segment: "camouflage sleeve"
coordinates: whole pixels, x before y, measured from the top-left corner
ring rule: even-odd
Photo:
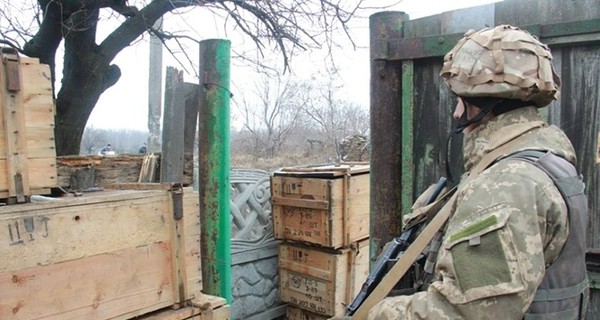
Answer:
[[[507,164],[497,165],[461,190],[457,200],[455,212],[446,229],[436,268],[437,280],[430,285],[427,291],[408,296],[386,298],[374,307],[369,314],[370,319],[522,319],[544,274],[545,266],[556,257],[566,239],[567,226],[566,207],[560,195],[549,178],[543,173],[527,164],[512,162]]]

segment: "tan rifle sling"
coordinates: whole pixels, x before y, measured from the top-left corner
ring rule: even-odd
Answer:
[[[437,232],[441,229],[452,214],[452,209],[457,197],[456,186],[431,205],[432,209],[436,207],[436,203],[440,201],[444,201],[451,193],[451,197],[421,232],[415,240],[407,249],[390,270],[382,279],[378,286],[374,288],[368,297],[356,311],[351,318],[353,320],[362,320],[367,319],[368,313],[372,307],[387,296],[391,290],[410,268],[432,239]],[[466,185],[480,173],[492,164],[498,159],[515,151],[515,147],[526,133],[524,133],[519,136],[487,154],[471,171],[469,175],[460,185]]]

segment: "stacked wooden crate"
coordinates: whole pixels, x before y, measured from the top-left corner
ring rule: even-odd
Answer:
[[[54,106],[49,68],[34,59],[19,56],[13,49],[0,48],[0,171],[0,279],[0,319],[136,319],[159,320],[185,319],[224,320],[229,318],[229,306],[223,298],[203,294],[201,277],[199,195],[190,188],[182,188],[181,184],[104,184],[102,192],[70,194],[60,198],[34,195],[46,195],[58,185],[54,137]],[[115,168],[115,172],[123,173],[123,169]]]
[[[0,217],[0,287],[0,319],[128,319],[141,316],[160,309],[183,308],[179,313],[188,314],[199,314],[208,308],[220,310],[221,316],[213,318],[206,315],[200,319],[227,319],[229,309],[227,305],[203,295],[201,279],[199,197],[191,188],[181,188],[167,184],[137,185],[137,190],[109,190],[68,198],[58,198],[44,202],[5,206]],[[161,319],[156,313],[151,319]]]
[[[55,112],[52,94],[52,86],[49,66],[39,63],[38,59],[20,57],[15,51],[5,48],[0,48],[2,59],[0,66],[0,199],[11,199],[15,202],[25,202],[27,197],[33,194],[48,194],[51,188],[57,186],[56,159],[54,135],[54,116]]]
[[[287,319],[323,319],[344,313],[345,305],[349,304],[359,291],[369,272],[369,165],[365,163],[347,164],[343,164],[285,168],[273,173],[271,181],[274,227],[275,238],[283,240],[279,252],[280,296],[281,300],[288,303]]]

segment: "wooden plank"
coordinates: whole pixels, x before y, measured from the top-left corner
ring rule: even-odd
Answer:
[[[61,156],[57,157],[57,162],[58,182],[60,186],[68,189],[71,175],[82,166],[96,166],[96,185],[100,187],[109,184],[130,183],[139,182],[142,165],[145,155],[143,154],[121,154],[113,157],[105,157],[93,155],[83,156]],[[185,158],[184,186],[191,185],[193,181],[193,154]],[[160,155],[154,154],[155,160],[159,159]],[[154,181],[145,181],[148,182],[156,182]]]
[[[55,154],[54,129],[50,127],[45,128],[37,127],[26,128],[27,136],[26,135],[27,155],[28,158],[54,158]],[[7,154],[8,150],[5,139],[0,142],[0,160],[7,160]]]
[[[436,59],[415,60],[414,67],[414,99],[415,103],[414,112],[414,119],[415,123],[414,130],[414,141],[420,142],[413,145],[414,185],[413,196],[421,194],[429,185],[436,182],[440,176],[447,176],[446,163],[449,158],[453,177],[459,178],[463,170],[462,147],[462,134],[453,135],[450,144],[450,148],[446,145],[453,122],[450,112],[456,103],[456,99],[438,75],[443,61]],[[447,159],[447,152],[450,153]]]
[[[54,128],[54,105],[51,96],[41,95],[37,95],[35,96],[24,97],[23,101],[26,121],[26,129],[39,128]],[[0,122],[0,131],[5,133],[5,127],[4,122]]]
[[[283,168],[273,173],[276,176],[283,175],[281,176],[315,178],[332,178],[341,177],[345,175],[357,175],[363,173],[369,173],[370,167],[368,163],[361,162],[355,163],[351,163],[341,162],[343,163],[320,165],[317,166],[311,165],[303,167],[289,167]]]
[[[600,17],[600,7],[597,0],[568,1],[554,0],[520,1],[516,0],[505,0],[495,3],[496,12],[495,15],[495,25],[504,24],[520,25],[533,24],[550,24],[573,21],[591,19]]]
[[[23,93],[24,97],[36,95],[52,96],[52,90],[51,75],[49,66],[45,64],[40,64],[38,59],[25,57],[21,57],[21,66],[23,82]]]
[[[495,8],[495,4],[489,4],[485,5],[481,5],[473,7],[465,8],[444,12],[440,14],[441,19],[440,30],[441,34],[463,33],[470,29],[478,30],[490,26],[494,26]]]
[[[28,160],[28,164],[30,181],[30,189],[47,189],[56,185],[55,160],[54,158],[42,158],[38,159],[34,158]],[[8,190],[9,178],[6,171],[0,170],[0,194],[4,195],[8,194]],[[0,159],[0,168],[4,168],[8,165],[6,160]]]
[[[150,183],[155,182],[156,178],[155,178],[158,156],[152,153],[144,156],[142,163],[141,168],[139,172],[138,183]]]
[[[183,96],[185,100],[185,117],[184,140],[184,151],[186,155],[193,155],[196,142],[198,122],[199,106],[199,84],[195,83],[183,83],[182,86]]]
[[[202,284],[202,272],[200,263],[201,259],[200,252],[200,234],[201,230],[200,225],[199,198],[199,193],[191,188],[184,188],[183,208],[184,212],[184,225],[183,229],[184,247],[182,250],[184,258],[183,262],[185,266],[187,283],[186,287],[188,298],[199,298],[200,293],[203,289]]]
[[[27,128],[42,127],[47,127],[54,128],[54,114],[55,112],[53,99],[50,94],[45,95],[34,95],[24,96],[24,104],[27,121]]]
[[[272,197],[271,201],[275,205],[291,207],[295,207],[304,208],[314,209],[327,210],[329,207],[329,201],[321,200],[297,199],[281,197]]]
[[[31,189],[50,187],[56,185],[56,164],[54,158],[33,158],[28,160],[29,164],[29,175],[31,179],[30,183]],[[0,171],[0,185],[6,185],[9,178],[4,171]],[[0,168],[1,168],[7,165],[6,160],[0,159]],[[5,189],[0,189],[1,190],[7,190]]]
[[[562,50],[562,77],[563,83],[561,87],[561,121],[560,126],[572,142],[577,154],[577,163],[578,171],[583,175],[586,182],[586,193],[588,197],[589,218],[587,232],[588,244],[589,248],[600,248],[600,215],[591,213],[600,212],[600,172],[598,162],[598,142],[600,130],[600,80],[597,75],[600,71],[600,45],[586,45]],[[597,296],[596,300],[600,300],[600,292],[591,294]]]
[[[182,220],[177,220],[174,225],[175,229],[171,229],[171,239],[176,239],[173,254],[173,260],[174,280],[174,290],[179,293],[178,301],[193,298],[199,294],[202,290],[201,271],[199,263],[200,259],[200,228],[199,205],[199,194],[190,187],[185,187],[183,195],[183,210],[184,216]],[[119,190],[171,190],[172,183],[123,183],[121,184],[111,184],[104,187],[108,190],[112,189]],[[171,199],[165,199],[169,202],[168,206],[172,206]]]
[[[95,204],[110,203],[122,201],[145,199],[155,196],[160,193],[155,190],[142,191],[130,190],[108,190],[101,192],[95,192],[85,193],[81,196],[76,197],[69,195],[54,199],[57,201],[34,203],[18,206],[6,206],[2,208],[2,215],[0,215],[0,221],[16,218],[43,214],[48,210],[61,210],[79,206],[81,210],[85,210],[84,206]]]
[[[327,316],[320,315],[300,308],[289,305],[288,305],[286,309],[286,320],[326,320],[330,318]]]
[[[55,152],[54,129],[51,127],[44,128],[38,127],[30,127],[26,129],[27,134],[26,138],[27,154],[28,159],[35,158],[55,158]],[[5,140],[0,140],[0,160],[6,161],[8,149]],[[35,178],[31,178],[31,183],[35,183]],[[51,171],[57,171],[55,169]]]
[[[173,67],[167,67],[165,85],[165,98],[162,137],[162,142],[160,174],[160,178],[161,182],[183,182],[184,148],[185,108],[185,97],[182,73]]]
[[[197,298],[192,300],[191,303],[192,305],[200,308],[204,310],[211,309],[215,309],[219,308],[223,306],[227,306],[227,302],[224,298],[216,296],[214,296],[206,294],[202,294]]]
[[[347,186],[343,180],[334,188],[332,188],[332,198],[338,202],[332,205],[332,224],[337,222],[338,229],[334,225],[332,231],[333,243],[341,243],[345,246],[368,237],[369,235],[370,207],[370,176],[366,174],[352,176],[348,181]]]
[[[173,187],[171,183],[137,183],[134,182],[130,183],[115,183],[103,184],[103,188],[107,189],[122,190],[169,190]]]
[[[168,192],[152,191],[136,198],[132,193],[107,196],[80,197],[56,201],[15,206],[21,208],[10,210],[12,206],[2,209],[10,212],[0,216],[0,248],[3,258],[0,262],[0,271],[8,271],[78,259],[86,256],[141,246],[148,243],[169,242],[170,233],[166,221],[171,220]],[[30,225],[29,230],[24,229],[26,225]]]
[[[174,302],[176,308],[183,307],[187,298],[187,292],[189,292],[187,285],[187,273],[184,254],[185,250],[186,239],[184,224],[187,220],[185,216],[183,216],[184,212],[176,212],[177,209],[183,211],[183,191],[179,188],[173,190],[170,192],[171,196],[169,205],[171,206],[173,215],[173,222],[170,227],[172,243],[171,247],[172,249],[172,268],[173,282]],[[180,217],[179,219],[175,217]]]
[[[67,319],[107,319],[121,316],[122,320],[140,314],[149,308],[155,309],[171,305],[173,301],[172,293],[170,289],[172,282],[170,271],[170,248],[166,242],[156,242],[147,245],[88,256],[59,263],[0,273],[0,286],[5,289],[0,290],[0,319],[33,319],[38,318],[62,320]]]
[[[189,306],[176,310],[164,309],[138,317],[135,319],[144,320],[181,320],[185,319],[204,320],[229,320],[230,307],[226,303],[225,299],[219,297],[202,294],[196,299],[191,300]]]

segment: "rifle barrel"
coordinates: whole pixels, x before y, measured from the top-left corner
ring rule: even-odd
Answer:
[[[396,237],[384,247],[382,254],[377,259],[375,266],[363,284],[361,290],[352,302],[352,303],[347,306],[345,316],[352,316],[358,309],[386,274],[388,270],[387,266],[389,261],[397,261],[401,254],[406,251],[410,244],[415,238],[419,224],[418,224],[406,230],[398,237]],[[441,177],[438,181],[431,195],[427,200],[426,205],[433,203],[437,199],[447,183],[447,179],[445,177]]]

